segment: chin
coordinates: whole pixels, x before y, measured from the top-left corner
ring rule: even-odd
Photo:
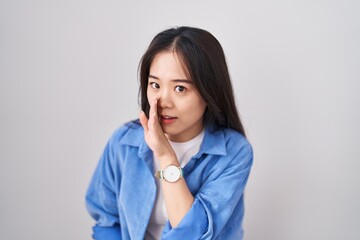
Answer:
[[[171,131],[164,131],[165,134],[168,140],[173,139],[177,139],[178,137],[178,135],[179,133]]]

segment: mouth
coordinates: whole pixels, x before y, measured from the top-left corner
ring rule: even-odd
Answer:
[[[160,122],[164,124],[169,124],[174,123],[177,118],[178,117],[174,117],[166,115],[161,115],[160,118]]]

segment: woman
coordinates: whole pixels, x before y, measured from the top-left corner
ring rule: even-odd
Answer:
[[[140,62],[140,95],[142,111],[138,120],[130,122],[119,128],[109,140],[91,181],[86,197],[88,211],[96,221],[93,231],[93,239],[172,239],[243,239],[242,223],[244,212],[244,190],[253,161],[252,149],[245,137],[245,133],[236,109],[232,88],[223,50],[218,41],[206,30],[188,27],[180,27],[166,30],[156,35]]]

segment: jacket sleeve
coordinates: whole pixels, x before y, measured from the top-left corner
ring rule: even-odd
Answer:
[[[217,176],[206,182],[195,196],[193,205],[176,228],[172,228],[169,223],[165,226],[162,237],[163,240],[192,239],[215,239],[222,231],[225,225],[234,220],[239,221],[239,217],[232,217],[234,208],[238,205],[241,198],[242,198],[245,186],[249,175],[253,160],[253,152],[250,144],[248,142],[237,150],[232,150],[230,155],[231,161],[225,166],[220,169],[215,169],[213,173]],[[222,173],[215,173],[218,170]],[[235,225],[240,223],[234,223]]]
[[[116,176],[113,170],[113,166],[115,155],[112,142],[110,139],[101,157],[97,167],[94,173],[86,194],[86,206],[89,213],[96,222],[95,226],[93,228],[93,239],[102,240],[117,240],[121,239],[121,234],[117,203],[115,189],[116,179],[120,176]]]

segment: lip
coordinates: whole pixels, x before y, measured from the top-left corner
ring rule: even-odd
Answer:
[[[166,124],[171,124],[175,122],[177,118],[178,117],[174,117],[166,115],[161,115],[160,118],[161,123]]]

